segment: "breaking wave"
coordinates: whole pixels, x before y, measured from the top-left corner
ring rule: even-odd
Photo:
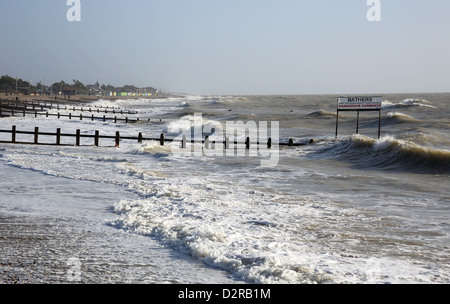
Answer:
[[[443,174],[450,174],[450,151],[443,149],[437,149],[429,147],[425,147],[409,141],[396,139],[391,136],[385,136],[378,140],[373,139],[362,135],[354,135],[349,138],[335,143],[318,151],[318,155],[329,157],[342,161],[350,163],[355,167],[362,169],[375,168],[392,171],[406,171],[414,173]]]
[[[436,107],[432,105],[429,101],[421,99],[406,99],[398,103],[395,103],[387,100],[382,102],[382,109],[397,108],[413,107],[416,106],[421,107],[436,108]]]

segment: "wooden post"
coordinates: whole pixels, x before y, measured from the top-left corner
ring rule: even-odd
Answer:
[[[164,134],[161,134],[160,137],[160,145],[163,146],[164,146],[165,142],[165,139]]]
[[[142,143],[143,139],[142,138],[142,134],[141,131],[138,135],[138,143]]]
[[[84,119],[83,118],[81,113],[80,116],[80,120]]]
[[[91,120],[94,121],[94,115],[92,114]]]
[[[61,129],[59,128],[57,128],[56,139],[56,145],[60,145],[61,133]]]
[[[294,146],[293,139],[289,139],[289,146],[293,146],[293,144]]]
[[[47,110],[46,115],[47,119],[48,118],[48,114],[49,115]]]
[[[99,132],[97,129],[95,132],[95,138],[94,140],[95,146],[99,146]]]
[[[34,144],[38,144],[39,131],[39,127],[35,127],[34,138]]]
[[[250,139],[248,136],[246,139],[245,145],[246,143],[246,149],[250,149]]]
[[[339,115],[339,110],[337,110],[336,121],[336,130],[335,139],[337,139],[338,135],[338,131]]]
[[[69,113],[69,118],[71,121],[72,116],[70,112]]]
[[[104,114],[103,116],[103,122],[107,121],[106,120],[106,118]]]
[[[380,139],[381,135],[381,108],[379,111],[379,119],[378,134],[378,139]]]
[[[60,119],[60,113],[58,111],[58,119]]]
[[[357,123],[356,134],[359,134],[359,123],[360,111],[357,111]]]
[[[204,145],[205,149],[209,149],[209,136],[206,136],[204,141]]]
[[[37,116],[37,111],[35,109],[35,119]]]
[[[224,147],[225,149],[229,149],[229,137],[226,136],[225,138]]]
[[[114,123],[117,123],[117,116],[115,116],[114,119]]]
[[[116,131],[115,142],[116,147],[119,147],[120,145],[120,132],[118,131]]]
[[[182,149],[186,148],[186,137],[184,134],[182,138],[182,143],[181,147]]]
[[[26,108],[27,107],[24,107],[23,112],[23,117],[27,116],[26,115],[26,110],[25,112]],[[0,116],[1,114],[1,109],[0,111]]]
[[[267,145],[268,149],[271,149],[272,145],[272,139],[270,138],[269,137]]]
[[[128,118],[127,116],[125,122],[128,123]]]
[[[76,132],[76,146],[80,146],[80,129],[77,129]]]
[[[15,143],[16,141],[16,126],[12,126],[12,143]]]
[[[11,111],[12,115],[11,113],[11,116],[14,117],[14,108],[12,108]]]

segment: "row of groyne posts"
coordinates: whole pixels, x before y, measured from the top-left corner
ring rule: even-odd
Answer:
[[[99,115],[104,113],[106,114],[135,115],[139,113],[137,111],[125,110],[118,107],[101,106],[87,107],[83,107],[78,104],[65,104],[55,103],[51,101],[29,101],[20,103],[9,101],[0,101],[0,117],[12,117],[21,116],[25,117],[31,115],[35,117],[41,116],[50,117],[56,117],[59,119],[66,117],[70,119],[87,119],[107,122],[105,121],[117,123],[120,122],[130,123],[144,121],[150,122],[151,118],[145,119],[124,117],[110,116],[104,115],[99,117]],[[49,110],[63,111],[68,111],[68,114],[63,114],[59,112],[55,113],[49,113]],[[80,114],[70,113],[73,112],[81,112]],[[159,119],[160,122],[163,119]]]
[[[144,137],[142,132],[139,132],[137,136],[121,136],[120,132],[116,131],[114,135],[100,135],[100,131],[96,130],[93,134],[86,134],[77,129],[75,133],[62,133],[61,129],[57,127],[56,132],[44,132],[40,131],[39,127],[35,127],[33,131],[18,131],[16,126],[12,126],[10,130],[0,130],[0,133],[11,133],[10,140],[0,140],[0,143],[43,145],[74,146],[81,146],[81,139],[86,138],[93,139],[93,146],[100,146],[100,139],[105,139],[114,140],[115,147],[120,147],[120,140],[131,140],[140,143],[144,141],[159,141],[160,145],[164,146],[166,142],[174,142],[179,141],[182,148],[186,148],[188,143],[194,144],[200,142],[199,140],[187,140],[186,135],[179,139],[166,138],[162,132],[159,137]],[[50,114],[46,111],[43,115],[42,111],[53,108],[76,111],[87,112],[98,112],[128,114],[137,114],[136,111],[125,110],[115,107],[107,107],[83,108],[76,105],[62,105],[46,101],[33,101],[22,104],[0,101],[0,117],[7,117],[14,116],[20,113],[25,117],[29,113],[34,114],[34,118],[40,115],[64,117],[79,117],[81,121],[83,118],[82,114],[77,115]],[[314,143],[313,139],[300,143],[290,139],[286,142],[281,142],[273,143],[271,138],[267,138],[267,148],[271,149],[273,145],[286,146],[292,147],[297,146],[301,146]],[[252,144],[258,145],[263,144],[258,141],[252,142],[251,137],[246,137],[245,143],[240,143],[234,140],[230,142],[229,137],[224,137],[223,144],[224,149],[228,149],[230,144],[246,146],[244,147],[249,150]],[[115,117],[109,119],[115,122],[119,121],[128,122],[150,121],[150,119],[144,120],[137,119],[119,118]],[[33,141],[27,142],[17,140],[18,135],[33,135]],[[201,142],[208,149],[210,144],[216,143],[214,141],[210,142],[208,135]],[[95,119],[105,121],[107,120],[105,116],[99,118],[93,115],[87,116],[83,117],[93,120]],[[75,138],[75,142],[70,144],[61,142],[65,137]],[[44,136],[56,138],[51,142],[43,142],[39,140]]]

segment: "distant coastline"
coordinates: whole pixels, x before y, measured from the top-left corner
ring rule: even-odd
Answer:
[[[35,94],[27,95],[19,93],[20,94],[8,94],[2,93],[0,96],[0,100],[5,100],[16,101],[16,96],[19,102],[25,101],[41,100],[39,101],[58,102],[62,103],[67,102],[67,103],[84,102],[86,103],[93,102],[100,100],[107,100],[111,101],[127,99],[161,99],[182,97],[178,95],[163,94],[152,96],[106,96],[82,95],[84,94],[67,96],[61,95],[43,95]]]

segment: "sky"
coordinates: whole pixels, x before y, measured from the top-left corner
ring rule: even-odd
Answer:
[[[80,0],[80,21],[69,22],[67,12],[74,5],[67,5],[67,0],[0,0],[0,74],[24,79],[33,83],[42,82],[47,85],[63,80],[70,84],[74,78],[86,84],[100,83],[118,86],[130,84],[140,87],[150,86],[166,92],[206,95],[289,94],[358,94],[450,92],[450,0],[380,0],[380,21],[369,22],[367,12],[373,7],[364,0],[102,0]]]

